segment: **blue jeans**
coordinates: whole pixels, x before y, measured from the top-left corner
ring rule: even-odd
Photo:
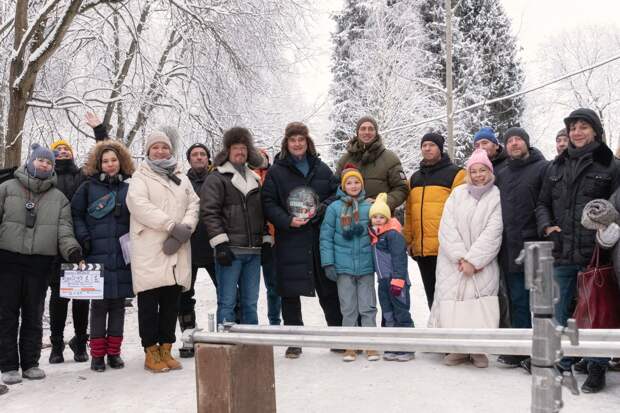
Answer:
[[[280,325],[281,321],[280,315],[281,311],[281,297],[278,295],[276,285],[277,282],[273,260],[264,260],[262,264],[262,269],[264,282],[267,293],[268,315],[269,325]]]
[[[510,301],[510,311],[512,328],[532,328],[532,324],[529,297],[529,291],[525,289],[524,272],[508,272],[505,277]]]
[[[222,266],[216,262],[215,266],[217,282],[217,299],[218,303],[217,312],[217,323],[219,324],[225,321],[235,322],[235,306],[237,302],[237,289],[239,292],[239,297],[241,313],[240,320],[242,324],[258,324],[257,309],[257,304],[259,291],[260,273],[260,255],[245,255],[239,254],[235,258],[230,266]]]
[[[567,320],[572,316],[573,306],[576,290],[577,275],[581,267],[577,265],[563,265],[554,267],[554,279],[558,286],[560,291],[560,295],[559,300],[555,307],[555,318],[558,323],[563,326],[566,326]]]
[[[379,279],[378,284],[378,294],[383,318],[385,322],[385,327],[415,327],[410,312],[410,296],[409,292],[410,286],[406,285],[401,292],[400,296],[396,297],[390,293],[390,279]]]

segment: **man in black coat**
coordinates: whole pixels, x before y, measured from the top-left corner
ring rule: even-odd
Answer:
[[[604,132],[600,119],[594,111],[582,108],[574,111],[564,120],[569,136],[569,146],[550,165],[545,176],[538,203],[536,214],[539,235],[554,242],[554,277],[560,289],[560,301],[556,304],[555,317],[564,326],[571,313],[576,290],[577,273],[590,262],[595,246],[595,231],[587,229],[580,224],[584,207],[590,201],[596,199],[609,199],[620,183],[620,175],[612,152],[603,140]],[[586,359],[589,375],[582,387],[583,392],[597,392],[604,388],[607,359]],[[564,358],[562,368],[569,368],[569,364]]]
[[[517,127],[511,127],[504,134],[504,141],[508,158],[506,166],[496,174],[496,184],[500,190],[503,222],[503,240],[499,258],[501,269],[506,281],[509,298],[511,323],[512,328],[531,328],[531,315],[529,305],[529,293],[525,288],[523,266],[515,263],[516,259],[523,247],[524,242],[539,240],[536,221],[536,206],[545,171],[548,164],[543,155],[539,150],[530,146],[530,137],[524,129]],[[516,367],[529,356],[503,355],[498,358],[498,362],[508,367]]]
[[[275,250],[277,285],[279,293],[282,297],[282,313],[284,325],[303,325],[300,296],[314,296],[316,291],[328,325],[333,326],[340,326],[342,322],[336,283],[326,277],[320,262],[319,242],[321,221],[327,204],[331,201],[338,184],[328,166],[319,159],[307,127],[301,123],[295,122],[287,125],[281,149],[273,165],[268,171],[262,190],[262,199],[265,216],[275,227]],[[305,188],[314,192],[317,196],[318,206],[316,214],[304,218],[290,209],[289,197],[292,191],[299,188]],[[297,358],[301,353],[301,347],[289,347],[286,352],[286,358]]]
[[[191,288],[187,291],[181,294],[180,301],[178,318],[181,331],[196,328],[195,301],[195,284],[199,268],[205,268],[214,284],[217,288],[213,250],[210,245],[205,225],[200,221],[191,237],[192,263],[192,271]],[[211,165],[211,159],[210,152],[204,143],[195,143],[189,147],[186,153],[186,157],[190,165],[187,175],[197,195],[201,196],[201,188],[209,172]],[[182,347],[179,355],[183,358],[193,357],[194,354],[193,347]]]
[[[484,149],[492,163],[495,175],[497,175],[507,164],[508,156],[505,150],[500,143],[492,127],[482,127],[474,136],[473,144],[475,149]]]

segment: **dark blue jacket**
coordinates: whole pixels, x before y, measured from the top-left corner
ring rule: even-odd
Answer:
[[[76,238],[83,248],[89,241],[90,245],[90,251],[85,251],[87,263],[100,263],[104,265],[104,298],[120,298],[133,296],[132,279],[130,266],[125,263],[120,245],[119,238],[129,232],[129,221],[130,215],[126,202],[126,198],[129,184],[125,182],[100,181],[98,175],[90,178],[79,187],[72,200],[72,213]],[[91,204],[111,192],[116,192],[116,202],[119,206],[119,212],[114,210],[98,220],[88,213],[88,209]]]
[[[305,177],[294,165],[289,155],[283,159],[277,156],[273,166],[269,168],[262,189],[262,199],[263,209],[266,219],[275,226],[275,247],[277,286],[279,294],[284,297],[307,296],[313,296],[315,292],[315,274],[325,278],[320,262],[319,239],[319,231],[326,205],[332,198],[336,191],[337,183],[330,168],[317,157],[308,154],[309,172]],[[287,209],[287,200],[292,190],[304,186],[312,188],[318,194],[319,200],[323,205],[315,218],[311,219],[309,223],[299,228],[290,227],[292,216]]]
[[[393,217],[384,227],[384,231],[377,234],[371,228],[370,232],[375,271],[379,280],[384,279],[390,280],[394,278],[405,280],[407,285],[411,284],[408,276],[407,249],[405,238],[400,232],[400,225]]]

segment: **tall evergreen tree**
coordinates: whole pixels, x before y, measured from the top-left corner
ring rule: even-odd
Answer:
[[[507,95],[521,90],[524,78],[515,37],[511,33],[510,22],[500,3],[494,0],[460,0],[453,11],[453,79],[455,102],[455,111],[481,101]],[[500,134],[511,126],[519,125],[520,117],[524,108],[523,98],[514,98],[469,111],[455,116],[455,146],[457,159],[466,159],[472,151],[472,135],[482,126],[493,126]],[[434,0],[421,0],[419,12],[425,28],[426,35],[423,44],[423,50],[429,62],[426,68],[425,76],[428,84],[440,87],[429,86],[426,91],[445,105],[445,93],[440,89],[445,88],[445,2]]]
[[[334,126],[329,138],[333,144],[333,149],[338,153],[342,152],[351,133],[351,128],[355,123],[352,96],[361,86],[359,80],[359,74],[356,69],[353,61],[352,48],[357,40],[362,38],[368,18],[368,8],[365,1],[346,0],[342,12],[334,17],[337,24],[337,29],[332,38],[334,45],[331,70],[333,75],[333,79],[329,94],[332,100],[333,109],[330,115],[330,120]]]

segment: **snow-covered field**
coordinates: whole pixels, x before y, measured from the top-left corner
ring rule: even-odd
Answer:
[[[323,349],[305,349],[300,360],[284,359],[284,348],[274,348],[278,412],[356,412],[477,412],[529,412],[531,377],[520,369],[498,369],[492,356],[489,369],[478,369],[470,365],[447,367],[441,364],[439,355],[418,353],[415,360],[407,363],[387,362],[368,362],[363,357],[352,363],[342,363],[340,356]],[[0,412],[9,413],[41,411],[46,413],[61,412],[190,412],[196,410],[194,359],[181,359],[185,369],[164,374],[150,374],[143,369],[143,355],[138,334],[137,309],[132,308],[127,311],[123,352],[126,366],[123,370],[98,373],[90,371],[88,363],[74,363],[70,349],[65,349],[65,364],[52,366],[48,364],[49,348],[42,351],[41,366],[49,376],[44,380],[11,386],[9,394],[0,397]],[[564,390],[565,412],[617,412],[620,407],[620,372],[609,372],[607,389],[601,394],[573,396]],[[206,325],[207,313],[216,311],[216,303],[214,287],[206,273],[200,272],[197,289],[199,323]],[[413,314],[417,326],[425,325],[428,312],[419,274],[415,265],[411,262]],[[305,325],[325,325],[317,298],[306,298],[302,303]],[[259,304],[259,321],[267,324],[265,295],[262,289]],[[69,338],[73,328],[68,325],[65,335]],[[580,385],[586,376],[578,376]]]

